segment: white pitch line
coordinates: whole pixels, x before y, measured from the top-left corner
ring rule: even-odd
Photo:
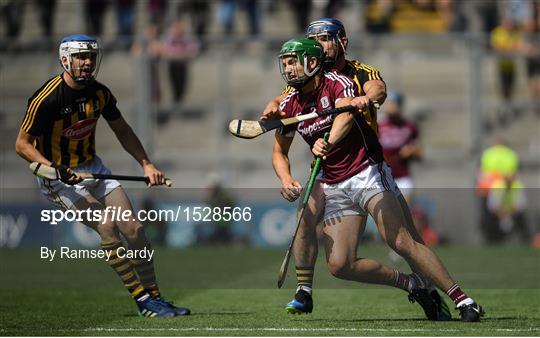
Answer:
[[[222,327],[200,327],[178,328],[111,328],[95,327],[97,328],[75,329],[49,329],[49,331],[68,332],[132,332],[136,331],[151,332],[191,332],[195,331],[214,332],[229,332],[233,331],[242,332],[256,332],[260,331],[269,332],[354,332],[443,332],[448,333],[452,332],[473,331],[483,332],[487,331],[496,332],[535,332],[540,331],[540,327],[535,327],[519,329],[505,328],[474,328],[454,329],[447,328],[429,329],[416,328],[412,329],[402,328],[391,329],[377,328],[288,328],[271,327],[253,328],[246,328],[234,327],[230,328]],[[8,332],[9,330],[1,328],[0,332]],[[23,329],[16,330],[22,332],[27,331]]]
[[[192,327],[188,328],[90,328],[84,329],[81,331],[90,332],[112,332],[135,331],[164,331],[178,332],[199,331],[204,331],[208,332],[217,331],[240,331],[255,332],[259,331],[296,332],[366,332],[431,332],[435,331],[442,332],[461,332],[465,330],[472,331],[519,332],[531,332],[540,331],[540,328],[536,327],[519,329],[503,328],[478,328],[448,329],[443,328],[435,329],[424,329],[418,328],[410,329],[404,328],[400,329],[368,328],[275,328],[271,327],[255,328],[242,328],[236,327],[232,328],[220,327]],[[82,330],[66,329],[66,331],[80,331]]]

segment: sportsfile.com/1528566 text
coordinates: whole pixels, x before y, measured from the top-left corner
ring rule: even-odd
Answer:
[[[220,207],[198,206],[185,206],[178,205],[175,209],[141,210],[134,212],[132,210],[114,206],[109,206],[104,209],[62,210],[57,210],[45,209],[41,211],[41,221],[50,223],[54,225],[64,221],[73,222],[95,222],[103,224],[107,222],[129,221],[133,221],[137,220],[142,222],[149,221],[156,221],[175,222],[179,221],[194,222],[218,222],[223,221],[227,222],[232,221],[238,222],[242,221],[247,222],[251,221],[252,217],[252,212],[251,207],[232,207],[228,206]]]

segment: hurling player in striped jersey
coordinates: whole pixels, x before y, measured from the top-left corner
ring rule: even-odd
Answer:
[[[150,161],[140,141],[117,108],[116,99],[108,88],[96,80],[101,58],[101,47],[95,38],[83,35],[73,35],[64,37],[59,47],[59,59],[63,72],[51,78],[31,96],[16,142],[16,152],[29,162],[36,162],[56,168],[61,180],[37,179],[43,196],[62,210],[102,210],[113,208],[124,211],[132,209],[129,199],[118,181],[109,179],[93,179],[83,180],[72,171],[106,174],[111,173],[96,154],[95,145],[95,134],[98,120],[102,115],[124,148],[141,166],[150,186],[164,184],[165,177]],[[120,235],[124,236],[129,250],[150,250],[151,246],[145,235],[142,225],[138,220],[116,221],[103,212],[104,219],[86,219],[83,223],[97,232],[101,239],[101,247],[109,256],[107,262],[117,274],[135,302],[142,317],[167,317],[190,314],[190,309],[177,307],[164,300],[160,293],[155,275],[153,259],[128,258],[122,253],[126,251]]]
[[[366,65],[358,61],[350,61],[345,58],[345,53],[348,41],[343,25],[339,20],[328,18],[323,18],[311,22],[306,33],[307,37],[319,41],[325,50],[324,68],[336,70],[345,75],[357,85],[359,94],[351,100],[351,104],[357,107],[364,118],[365,124],[370,127],[369,132],[377,136],[378,130],[376,110],[370,103],[374,101],[382,103],[386,96],[386,86],[379,73],[374,67]],[[293,249],[297,271],[298,286],[295,298],[286,307],[286,311],[294,313],[309,313],[313,307],[311,294],[314,269],[318,248],[316,237],[315,227],[321,220],[321,212],[324,208],[324,196],[320,184],[315,184],[307,211],[301,224]],[[410,298],[419,302],[422,306],[428,318],[434,320],[449,320],[451,316],[450,310],[438,293],[432,282],[428,279],[420,277],[421,274],[413,273],[412,277],[419,280],[423,287],[414,289],[410,294]],[[283,113],[278,106],[294,88],[288,84],[281,95],[270,101],[261,115],[261,119],[283,117]],[[402,195],[396,190],[396,196],[405,217],[407,230],[416,242],[423,245],[423,240],[414,226],[409,209]],[[302,186],[297,182],[291,182],[290,190],[299,191]],[[449,295],[454,301],[461,302],[460,291]],[[473,309],[462,307],[459,312],[473,312],[473,318],[477,312],[477,308]],[[453,284],[443,291],[454,291]],[[465,321],[470,319],[467,314],[461,314]],[[411,265],[413,272],[419,271]],[[425,296],[426,290],[431,301]],[[367,268],[363,273],[370,274]],[[465,305],[470,305],[468,299]]]

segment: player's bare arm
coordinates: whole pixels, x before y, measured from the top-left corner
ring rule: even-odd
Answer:
[[[350,104],[361,110],[366,110],[371,102],[376,101],[380,104],[382,104],[386,98],[386,85],[384,81],[380,80],[371,80],[366,82],[363,86],[363,90],[366,94],[362,96],[354,97]]]
[[[376,101],[380,104],[382,104],[386,98],[386,85],[384,81],[380,80],[371,80],[366,82],[363,86],[363,90],[366,94],[362,96],[355,97],[351,102],[351,104],[360,110],[364,110],[368,108],[371,102]]]
[[[64,166],[58,166],[53,163],[47,159],[34,147],[34,143],[37,138],[21,129],[17,137],[15,147],[16,153],[20,156],[26,160],[30,162],[36,162],[44,164],[44,165],[56,167],[58,169],[64,183],[72,185],[76,184],[82,181],[83,179],[75,174],[71,169]]]
[[[273,167],[281,183],[281,195],[287,200],[291,202],[296,200],[300,196],[302,189],[302,185],[292,177],[290,170],[290,165],[288,155],[289,150],[293,140],[293,138],[284,136],[277,132],[276,131],[272,157],[272,161]]]
[[[385,101],[387,95],[387,91],[385,82],[381,80],[371,80],[366,82],[365,82],[363,86],[363,90],[368,98],[372,101],[377,101],[380,105]]]
[[[49,166],[53,163],[46,159],[34,146],[34,141],[38,138],[20,129],[17,137],[15,145],[15,149],[17,154],[29,162],[38,162],[48,166]]]
[[[107,121],[109,125],[122,145],[125,150],[136,159],[143,168],[145,176],[149,178],[149,186],[165,184],[165,178],[162,172],[157,169],[150,161],[139,139],[128,124],[123,117],[118,118],[118,119]]]
[[[273,119],[280,118],[284,117],[284,113],[279,111],[279,105],[284,98],[288,95],[284,93],[276,97],[269,102],[266,106],[261,114],[260,119],[261,120]]]

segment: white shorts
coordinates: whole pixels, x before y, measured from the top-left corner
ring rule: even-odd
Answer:
[[[370,199],[377,194],[386,191],[391,191],[399,197],[400,192],[396,185],[391,173],[390,169],[384,161],[378,164],[371,165],[356,175],[341,182],[334,184],[323,184],[323,188],[326,200],[324,220],[342,216],[360,215],[364,216],[368,214],[365,206]]]
[[[76,201],[89,195],[91,195],[98,200],[108,194],[114,189],[120,185],[119,181],[107,179],[86,179],[75,185],[69,185],[64,183],[59,180],[49,180],[38,177],[38,184],[43,195],[50,201],[60,208],[67,210],[71,208]],[[110,174],[111,172],[108,168],[104,166],[100,158],[96,156],[95,158],[80,165],[74,168],[74,171],[94,173],[105,174]]]
[[[410,196],[414,187],[413,181],[410,177],[406,176],[406,177],[395,178],[395,182],[397,186],[400,190],[406,199]]]

